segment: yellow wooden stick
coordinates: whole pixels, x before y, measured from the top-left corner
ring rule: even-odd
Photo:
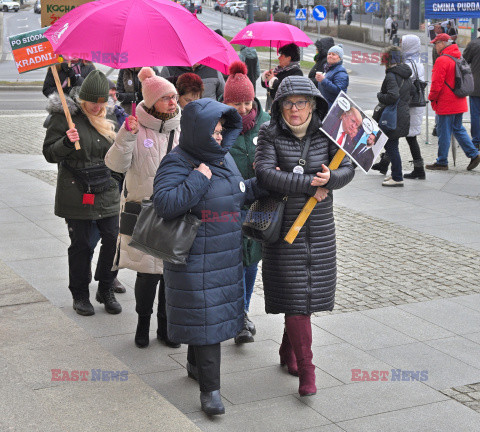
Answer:
[[[312,196],[306,203],[290,229],[284,239],[284,240],[290,244],[292,244],[295,239],[316,205],[318,201]],[[334,170],[338,168],[346,154],[341,148],[336,153],[334,157],[328,166],[330,170]]]
[[[56,67],[57,66],[52,64],[51,69],[61,101],[67,121],[68,125],[70,129],[74,127],[74,125],[68,108],[63,90]],[[76,141],[74,145],[76,150],[80,150],[80,146],[79,141]]]

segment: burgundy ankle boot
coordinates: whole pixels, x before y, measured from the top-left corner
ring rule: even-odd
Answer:
[[[280,362],[281,366],[287,365],[288,373],[294,376],[298,376],[298,370],[296,357],[292,347],[289,340],[288,335],[286,331],[284,331],[283,336],[282,343],[279,350]]]
[[[302,397],[316,394],[315,375],[315,367],[312,362],[313,354],[311,349],[312,341],[312,333],[310,315],[294,315],[292,316],[286,316],[285,321],[287,333],[295,354],[297,361],[299,381],[299,393]]]

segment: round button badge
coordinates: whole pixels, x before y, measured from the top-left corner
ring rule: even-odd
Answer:
[[[242,193],[244,193],[246,189],[245,183],[242,180],[239,184],[239,187]]]
[[[144,142],[144,146],[145,148],[149,148],[153,147],[154,142],[153,141],[152,139],[145,139]]]

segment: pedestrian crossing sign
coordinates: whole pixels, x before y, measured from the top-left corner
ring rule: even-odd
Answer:
[[[306,20],[307,18],[307,9],[305,8],[301,8],[303,9],[296,9],[295,18],[297,20]]]

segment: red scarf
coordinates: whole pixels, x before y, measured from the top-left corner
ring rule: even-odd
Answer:
[[[242,116],[243,128],[241,134],[243,135],[254,127],[256,123],[256,119],[257,111],[255,108],[251,108],[253,109],[248,114],[243,117]]]

